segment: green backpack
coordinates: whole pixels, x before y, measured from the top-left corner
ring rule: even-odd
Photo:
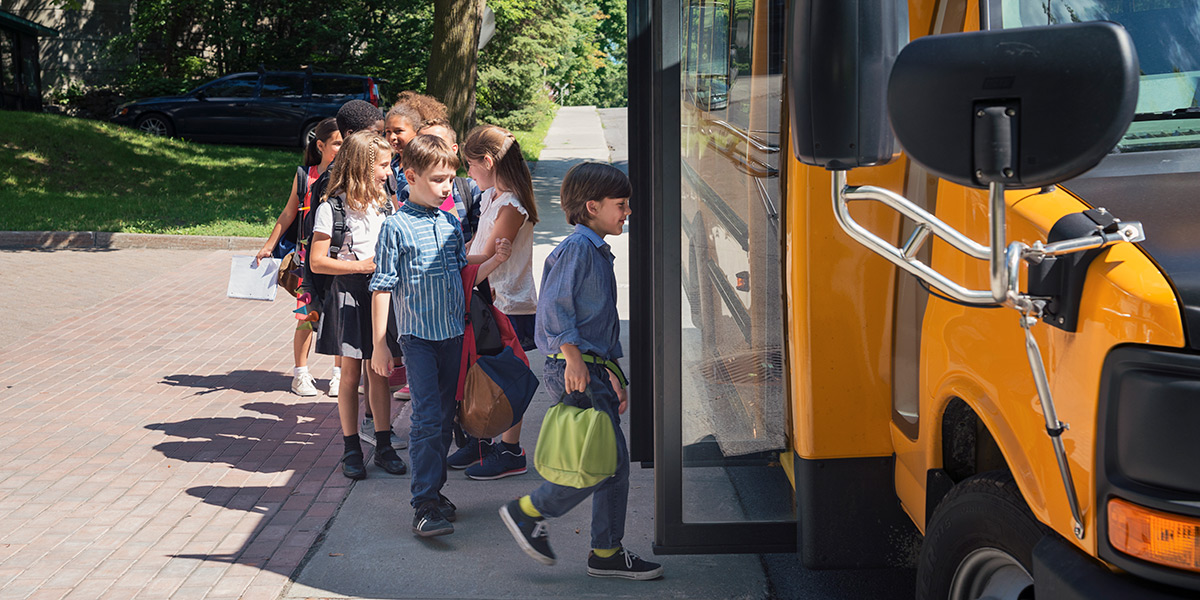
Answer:
[[[593,408],[584,409],[559,402],[548,410],[543,420],[534,455],[534,466],[544,479],[559,485],[581,489],[591,487],[612,476],[617,470],[617,444],[612,421],[608,414]]]

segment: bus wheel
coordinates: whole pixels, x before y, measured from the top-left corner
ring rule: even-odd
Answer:
[[[1034,518],[1011,475],[1005,471],[992,471],[968,478],[954,487],[939,504],[928,526],[918,565],[918,600],[1033,600],[1032,548],[1046,534],[1046,529]]]

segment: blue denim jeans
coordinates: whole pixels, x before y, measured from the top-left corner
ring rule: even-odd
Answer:
[[[616,437],[618,458],[617,469],[613,476],[591,487],[580,489],[545,482],[530,494],[534,506],[544,517],[558,517],[565,514],[588,497],[592,497],[591,543],[593,548],[607,549],[621,547],[627,511],[630,461],[618,411],[619,399],[610,383],[608,371],[601,365],[586,363],[590,378],[587,394],[576,392],[564,397],[564,384],[565,360],[547,358],[543,373],[543,381],[554,398],[562,398],[563,403],[584,408],[593,407],[608,414],[613,422]]]
[[[400,339],[411,394],[412,416],[410,435],[410,459],[412,471],[411,503],[414,508],[429,500],[438,501],[438,495],[447,480],[447,456],[456,409],[456,397],[463,338],[460,336],[440,341],[432,341],[404,334]]]

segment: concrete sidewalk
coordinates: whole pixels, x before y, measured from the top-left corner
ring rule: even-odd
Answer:
[[[556,567],[543,567],[520,553],[495,514],[499,504],[536,486],[537,473],[490,482],[474,482],[454,472],[445,492],[461,507],[455,535],[432,541],[417,540],[410,532],[409,478],[389,476],[370,465],[368,480],[352,484],[337,470],[341,449],[336,403],[326,396],[300,398],[288,393],[292,299],[283,294],[272,303],[225,298],[231,249],[203,251],[0,251],[0,267],[17,293],[0,297],[8,311],[35,315],[3,330],[8,335],[0,357],[0,484],[0,598],[289,598],[312,597],[419,598],[634,597],[763,598],[769,590],[757,556],[661,557],[667,577],[655,582],[600,581],[584,575],[590,509],[586,504],[552,524],[552,542],[561,559]],[[563,108],[551,129],[535,180],[543,222],[536,228],[535,266],[569,232],[557,204],[557,188],[567,168],[581,159],[609,160],[609,150],[595,108]],[[627,540],[630,549],[649,556],[652,533],[652,471],[633,467]],[[542,391],[530,411],[523,444],[532,455],[539,419],[551,402]],[[310,363],[323,391],[331,360],[316,355]],[[623,236],[611,240],[622,265],[628,260]]]

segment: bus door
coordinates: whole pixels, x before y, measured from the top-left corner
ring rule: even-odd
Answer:
[[[794,494],[780,457],[789,455],[783,300],[783,122],[785,0],[656,0],[647,3],[654,16],[649,25],[660,61],[647,72],[631,64],[631,92],[639,88],[637,78],[644,75],[654,88],[649,123],[640,123],[639,99],[631,98],[631,166],[635,163],[634,148],[650,148],[655,166],[647,181],[632,167],[635,189],[656,189],[656,198],[630,221],[650,224],[631,233],[652,238],[658,256],[640,281],[653,291],[634,297],[634,322],[640,308],[650,314],[655,338],[649,346],[655,378],[654,457],[656,484],[656,553],[794,551],[796,542]],[[631,2],[631,17],[640,9]]]

